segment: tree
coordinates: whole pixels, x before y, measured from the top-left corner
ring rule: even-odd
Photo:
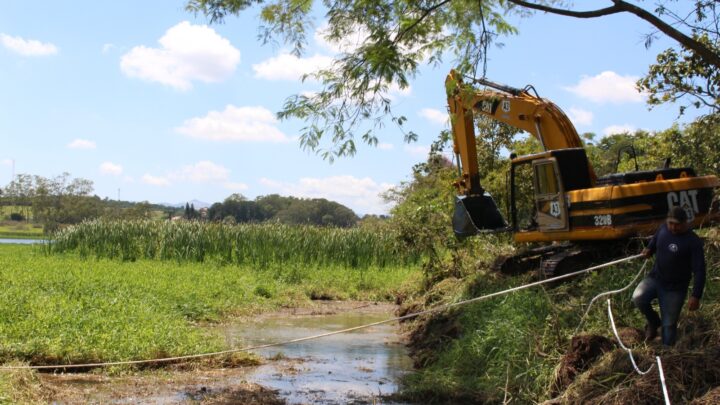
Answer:
[[[649,23],[659,31],[673,39],[682,47],[681,54],[698,58],[692,65],[695,70],[704,67],[715,73],[720,67],[716,30],[718,21],[714,1],[695,0],[695,18],[683,18],[669,8],[667,1],[656,1],[654,13],[627,1],[612,0],[608,7],[587,11],[578,11],[553,5],[566,3],[560,0],[521,1],[516,0],[323,0],[328,21],[326,39],[339,44],[359,32],[365,37],[359,43],[346,47],[331,67],[308,75],[322,82],[323,89],[316,94],[289,96],[278,115],[281,119],[298,118],[308,123],[301,131],[301,146],[319,153],[326,159],[355,154],[355,139],[371,145],[377,144],[376,130],[381,129],[387,117],[399,127],[408,143],[418,138],[413,132],[404,130],[405,117],[394,115],[388,91],[392,85],[405,89],[424,63],[437,64],[446,53],[454,54],[459,71],[464,74],[483,72],[488,47],[498,36],[515,34],[516,30],[505,19],[510,15],[526,16],[538,11],[578,18],[595,18],[621,13],[629,13]],[[302,54],[306,43],[307,32],[313,22],[311,15],[315,2],[311,0],[188,0],[187,9],[208,16],[211,22],[220,22],[229,14],[238,14],[255,5],[261,6],[261,36],[265,42],[279,40],[293,45],[295,54]],[[666,101],[662,94],[668,90],[662,75],[651,72],[647,89],[658,94],[658,102]],[[697,76],[707,79],[713,93],[717,91],[717,75],[701,73]],[[674,94],[680,96],[686,92],[675,80],[674,85],[677,89]],[[688,77],[686,72],[680,71],[675,76],[681,80]],[[655,35],[650,33],[648,44]]]
[[[25,219],[29,219],[30,210],[32,205],[32,199],[35,194],[35,187],[33,177],[28,174],[18,174],[5,189],[5,195],[9,200],[11,204],[23,207],[23,211]]]

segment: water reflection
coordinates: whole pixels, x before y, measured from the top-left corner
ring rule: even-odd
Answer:
[[[286,358],[260,367],[247,379],[261,385],[280,390],[280,395],[290,403],[341,404],[352,402],[359,403],[372,403],[378,396],[397,392],[400,378],[412,368],[412,362],[407,355],[405,347],[397,340],[396,325],[385,324],[348,333],[335,335],[274,348],[261,349],[256,352],[266,357],[282,357]],[[389,318],[391,314],[364,314],[346,313],[335,315],[290,317],[268,319],[231,326],[224,331],[230,347],[265,344],[290,340],[376,322]]]
[[[46,243],[46,240],[40,239],[16,239],[4,238],[0,238],[0,244],[39,244]]]

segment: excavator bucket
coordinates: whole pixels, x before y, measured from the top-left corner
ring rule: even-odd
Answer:
[[[485,192],[482,196],[456,196],[455,207],[452,223],[456,237],[463,238],[475,235],[481,233],[508,231],[508,227],[495,202],[489,193]]]

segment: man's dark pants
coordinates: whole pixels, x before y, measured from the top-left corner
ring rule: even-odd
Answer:
[[[677,335],[677,324],[686,295],[688,289],[678,290],[669,290],[663,287],[660,282],[651,277],[646,277],[636,288],[632,296],[633,301],[636,306],[646,318],[650,327],[655,328],[662,326],[662,344],[669,346],[674,345]],[[662,319],[652,307],[651,303],[654,298],[658,298]]]

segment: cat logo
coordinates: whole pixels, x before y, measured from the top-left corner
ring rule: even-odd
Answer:
[[[667,193],[668,210],[676,206],[683,208],[686,212],[689,222],[694,220],[696,214],[700,212],[697,199],[698,190],[686,190],[688,191],[672,192]]]

